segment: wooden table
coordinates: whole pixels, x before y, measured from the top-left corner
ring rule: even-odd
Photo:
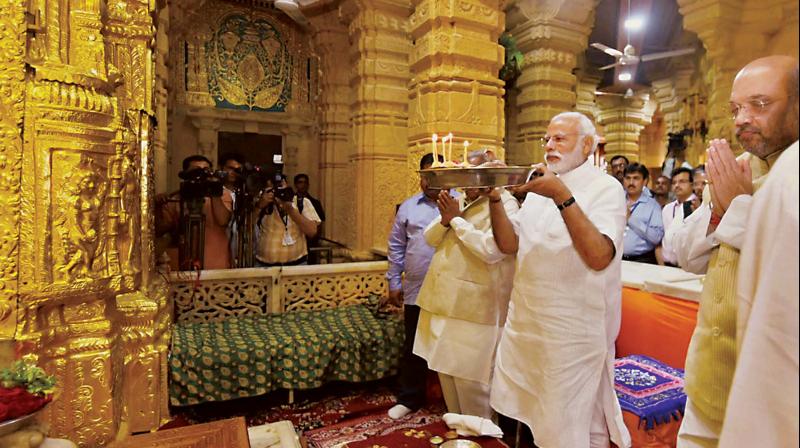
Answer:
[[[231,419],[221,420],[203,424],[198,424],[133,436],[109,446],[113,448],[200,448],[250,448],[246,425],[243,416]]]

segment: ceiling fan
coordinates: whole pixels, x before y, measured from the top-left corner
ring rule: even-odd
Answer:
[[[641,91],[635,92],[633,88],[627,88],[623,93],[606,91],[600,90],[595,90],[594,94],[598,96],[618,96],[627,99],[638,97],[646,101],[649,99],[649,94]]]
[[[622,51],[609,47],[601,43],[592,43],[591,46],[606,53],[618,59],[615,63],[601,67],[600,70],[604,70],[619,66],[628,66],[637,64],[643,62],[679,56],[693,53],[697,50],[692,47],[685,48],[661,52],[645,54],[640,56],[636,54],[635,48],[631,45],[627,44]]]
[[[605,70],[619,66],[632,66],[642,62],[674,57],[692,53],[696,51],[695,47],[690,47],[641,55],[637,55],[634,46],[630,44],[630,27],[627,26],[627,22],[631,20],[630,15],[626,21],[626,44],[622,51],[608,46],[601,43],[592,43],[591,47],[600,50],[616,59],[615,63],[601,67],[600,70]],[[627,1],[627,14],[630,14],[631,8],[630,0]]]

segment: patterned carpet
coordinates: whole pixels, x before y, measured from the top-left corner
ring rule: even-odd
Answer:
[[[441,415],[446,411],[439,405],[433,405],[419,410],[399,420],[393,420],[384,412],[376,413],[358,418],[345,420],[337,424],[309,431],[304,433],[310,448],[341,448],[346,443],[366,440],[373,437],[385,436],[399,430],[409,430],[423,427],[441,421]]]

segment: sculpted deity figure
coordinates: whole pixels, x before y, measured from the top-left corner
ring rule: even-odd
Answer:
[[[90,157],[85,157],[76,171],[69,178],[66,186],[67,200],[67,206],[64,213],[55,221],[61,227],[65,248],[64,256],[65,262],[59,269],[67,279],[84,278],[92,276],[94,261],[104,247],[100,237],[100,227],[102,207],[106,194],[106,181],[99,168]]]

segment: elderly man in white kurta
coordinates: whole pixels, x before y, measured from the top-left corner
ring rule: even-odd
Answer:
[[[620,407],[614,391],[614,342],[619,330],[621,315],[621,260],[626,211],[625,195],[618,181],[599,170],[588,159],[596,147],[596,133],[592,122],[581,113],[567,112],[555,116],[549,124],[545,138],[546,165],[537,168],[539,174],[519,189],[529,193],[516,216],[508,217],[499,202],[491,202],[491,218],[496,244],[505,253],[516,254],[516,268],[507,321],[499,344],[491,393],[491,405],[497,412],[526,423],[531,429],[537,446],[544,448],[609,447],[609,439],[619,447],[630,447],[630,436],[624,425]],[[497,200],[499,192],[495,189],[489,196],[492,201]]]
[[[496,348],[506,318],[514,268],[513,257],[502,253],[494,242],[489,214],[489,200],[476,189],[468,189],[456,200],[445,191],[440,193],[438,203],[440,214],[426,229],[424,233],[427,243],[436,249],[417,300],[421,310],[415,338],[414,353],[427,360],[429,368],[438,372],[448,412],[478,416],[491,419],[493,414],[489,401],[489,389]],[[519,208],[517,200],[506,190],[500,199],[507,214],[513,216]],[[477,152],[470,155],[469,162],[475,166],[487,161],[485,153]]]

